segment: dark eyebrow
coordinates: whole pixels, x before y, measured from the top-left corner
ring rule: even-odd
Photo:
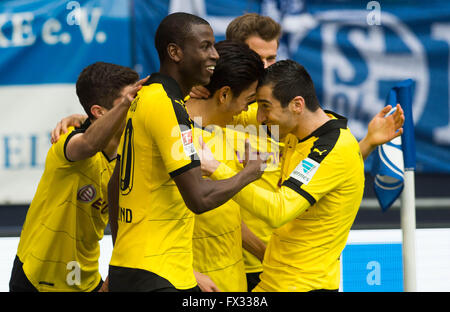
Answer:
[[[249,100],[257,95],[255,94],[257,93],[255,93],[251,94],[251,95],[247,97],[247,100]]]
[[[202,44],[206,43],[211,45],[215,45],[213,44],[216,42],[206,39],[203,40],[199,43]]]
[[[257,99],[257,102],[260,103],[265,103],[272,104],[269,100],[263,99]]]

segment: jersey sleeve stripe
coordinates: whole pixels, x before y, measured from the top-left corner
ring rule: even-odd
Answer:
[[[66,149],[69,141],[75,134],[81,133],[83,133],[86,131],[83,129],[76,129],[78,130],[73,130],[67,137],[64,143],[64,156],[66,160],[70,162],[75,162],[71,160],[67,157]]]
[[[295,191],[300,195],[304,197],[311,205],[314,205],[316,202],[315,198],[306,191],[304,190],[300,187],[302,183],[292,178],[289,178],[289,179],[283,182],[282,186],[285,186],[290,188]]]
[[[80,133],[84,133],[91,123],[89,118],[87,118],[81,126],[80,128],[77,128],[70,133],[67,137],[64,143],[64,149],[63,147],[64,152],[64,156],[66,160],[70,162],[75,162],[69,159],[68,158],[66,152],[67,145],[70,139],[76,134]]]
[[[189,170],[198,166],[200,166],[200,160],[192,160],[191,163],[188,164],[184,166],[169,173],[170,177],[173,178]]]

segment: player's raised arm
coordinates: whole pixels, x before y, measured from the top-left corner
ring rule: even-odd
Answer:
[[[112,109],[108,110],[98,105],[93,105],[91,109],[92,114],[98,119],[84,132],[74,134],[66,146],[66,157],[72,161],[78,161],[92,156],[106,147],[111,139],[122,127],[125,116],[131,103],[139,90],[148,77],[146,77],[135,84],[124,88],[122,92],[122,96],[114,101]],[[109,152],[113,155],[107,155],[111,158],[115,157],[116,150]]]
[[[389,115],[387,115],[392,108],[391,104],[386,106],[369,122],[367,135],[359,142],[360,149],[364,160],[365,160],[377,146],[384,144],[401,135],[404,132],[402,127],[405,119],[403,111],[399,103],[395,108],[395,112]]]

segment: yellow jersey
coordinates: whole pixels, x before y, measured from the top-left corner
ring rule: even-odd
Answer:
[[[209,276],[221,291],[242,292],[247,291],[246,277],[242,251],[241,220],[240,206],[231,200],[223,205],[213,210],[195,216],[195,222],[193,242],[194,254],[194,269]],[[279,156],[278,145],[265,136],[259,136],[255,133],[250,134],[232,127],[224,128],[209,126],[204,130],[194,129],[194,142],[198,142],[198,136],[201,135],[210,148],[215,158],[226,163],[236,171],[240,171],[243,167],[243,159],[245,151],[245,139],[249,138],[252,148],[267,151],[272,154],[269,165],[261,180],[254,183],[270,189],[276,188],[277,182],[280,176],[278,162]]]
[[[70,127],[68,132],[62,136],[48,151],[43,175],[40,181],[35,195],[28,210],[25,222],[22,229],[17,255],[23,264],[23,269],[25,274],[34,287],[40,291],[52,291],[63,292],[78,291],[91,291],[97,287],[100,282],[101,278],[98,268],[98,260],[100,253],[99,241],[103,238],[104,230],[108,221],[107,192],[107,185],[115,164],[115,160],[109,160],[104,153],[100,152],[87,159],[74,162],[68,160],[65,155],[65,148],[72,135],[84,131],[85,128],[74,130]]]
[[[242,111],[240,114],[233,116],[233,124],[236,125],[241,125],[246,126],[251,125],[255,125],[255,126],[259,125],[257,118],[258,105],[257,102],[256,102],[249,104],[247,111]]]
[[[281,175],[280,158],[283,148],[283,143],[274,141],[269,138],[269,144],[278,144],[279,153],[273,153],[273,164],[278,164],[278,166],[270,166],[265,171],[262,177],[254,183],[266,189],[276,191],[278,187],[278,183]],[[263,220],[253,215],[244,209],[241,209],[241,214],[242,220],[253,233],[267,245],[270,239],[273,229],[272,227]],[[234,116],[233,121],[235,126],[242,125],[244,128],[253,125],[258,127],[257,116],[258,104],[256,102],[249,105],[248,110],[242,112],[238,115]],[[262,272],[262,263],[256,256],[244,249],[243,250],[244,261],[246,273]],[[242,170],[242,159],[237,158],[240,167]],[[231,167],[228,161],[227,164]]]
[[[194,215],[186,206],[177,186],[172,178],[200,164],[193,142],[192,123],[186,111],[181,91],[175,80],[170,77],[157,73],[152,75],[139,92],[130,107],[126,120],[126,126],[121,139],[119,155],[121,155],[118,224],[117,236],[110,264],[119,267],[142,269],[156,274],[166,279],[177,289],[190,289],[197,285],[193,272],[192,238],[194,225]]]
[[[251,184],[238,193],[234,198],[243,208],[258,216],[277,228],[273,233],[265,253],[263,264],[263,271],[260,277],[261,281],[253,291],[308,291],[318,289],[338,289],[340,278],[340,255],[345,245],[349,232],[357,213],[364,192],[364,165],[358,143],[347,127],[347,119],[327,111],[331,119],[303,140],[297,140],[297,144],[287,144],[284,149],[282,164],[282,185],[278,192],[271,193]],[[215,178],[225,178],[230,175],[230,168],[222,164],[214,174]],[[261,203],[272,203],[270,210]],[[292,142],[292,134],[286,139]]]
[[[241,223],[240,210],[238,205],[231,200],[214,209],[195,216],[195,221],[193,239],[194,269],[199,272],[209,276],[220,290],[226,292],[245,292],[247,287],[242,252]],[[226,137],[222,128],[215,126],[209,126],[203,129],[197,125],[194,129],[194,141],[197,147],[199,135],[203,137],[204,142],[208,144],[216,159],[234,158],[234,151],[228,148],[228,157],[227,154]]]

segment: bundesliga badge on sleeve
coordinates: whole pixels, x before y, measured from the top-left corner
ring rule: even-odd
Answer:
[[[307,159],[303,159],[300,163],[294,170],[290,176],[295,179],[306,185],[309,183],[312,178],[319,167],[321,165],[315,161],[309,158],[305,158]]]
[[[184,151],[186,155],[186,156],[190,157],[190,156],[195,154],[196,152],[194,145],[193,140],[192,130],[190,129],[182,132],[181,133],[181,138]]]

